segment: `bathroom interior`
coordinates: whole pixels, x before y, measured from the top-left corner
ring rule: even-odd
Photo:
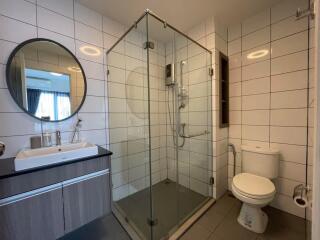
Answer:
[[[115,240],[133,239],[262,240],[320,240],[320,178],[317,115],[318,1],[300,0],[253,0],[203,1],[90,0],[0,0],[0,238],[4,240],[57,239],[63,240],[80,239]]]

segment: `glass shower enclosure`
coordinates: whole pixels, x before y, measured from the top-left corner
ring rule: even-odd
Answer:
[[[116,216],[132,235],[141,239],[160,239],[169,237],[193,214],[212,198],[212,73],[212,53],[208,50],[155,15],[148,10],[137,21],[107,52],[108,78],[108,113],[109,147],[113,153],[111,166],[112,180],[112,195],[113,211]]]

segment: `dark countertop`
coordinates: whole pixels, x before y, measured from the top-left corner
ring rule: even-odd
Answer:
[[[51,168],[59,166],[71,164],[77,162],[84,161],[100,157],[112,155],[112,152],[109,151],[99,146],[98,147],[98,154],[91,156],[72,160],[43,166],[38,167],[29,169],[21,170],[16,171],[14,165],[14,157],[5,159],[0,159],[0,179],[2,179],[19,175],[33,172]]]

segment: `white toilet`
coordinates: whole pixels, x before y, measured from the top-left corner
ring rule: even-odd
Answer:
[[[279,151],[273,149],[242,145],[241,147],[242,157],[242,173],[235,175],[232,181],[232,192],[236,198],[243,202],[241,210],[238,219],[239,224],[252,231],[258,233],[263,233],[266,229],[268,221],[268,216],[260,209],[269,204],[273,199],[276,192],[274,184],[270,179],[274,179],[278,176],[279,160]]]

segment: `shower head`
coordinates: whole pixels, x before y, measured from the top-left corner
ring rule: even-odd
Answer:
[[[182,65],[184,65],[188,62],[184,61],[181,61],[180,64]]]

